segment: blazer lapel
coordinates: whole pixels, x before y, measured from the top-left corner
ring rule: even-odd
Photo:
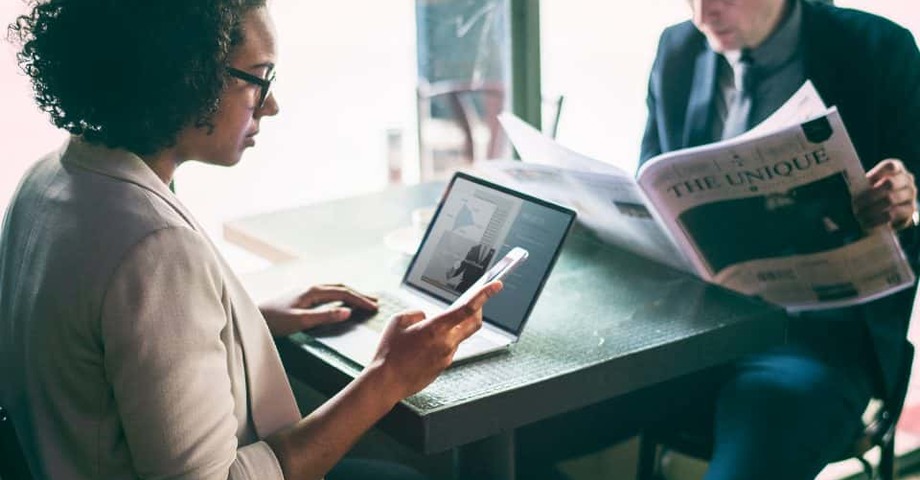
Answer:
[[[683,142],[679,148],[684,148],[708,143],[711,139],[713,108],[713,99],[715,92],[716,81],[717,54],[709,48],[704,48],[697,57],[695,64],[693,81],[685,117]]]
[[[802,23],[810,28],[802,28],[801,39],[803,62],[806,78],[811,80],[822,99],[828,105],[838,105],[837,88],[842,85],[849,85],[847,75],[841,76],[835,68],[842,63],[835,58],[838,54],[837,44],[832,40],[834,35],[828,35],[829,28],[823,18],[814,12],[815,6],[803,1],[802,8]]]

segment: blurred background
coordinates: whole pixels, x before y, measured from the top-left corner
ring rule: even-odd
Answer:
[[[221,224],[229,219],[379,190],[392,181],[411,182],[445,175],[473,159],[508,157],[511,153],[494,120],[494,114],[517,103],[515,110],[572,149],[633,171],[644,124],[647,76],[662,28],[689,18],[687,0],[647,0],[625,4],[585,0],[408,0],[327,2],[275,0],[271,4],[279,35],[280,59],[276,92],[282,114],[265,122],[258,143],[234,169],[190,163],[179,169],[176,180],[178,194],[217,240],[221,236]],[[65,138],[34,105],[28,80],[18,71],[13,44],[0,42],[0,83],[4,108],[0,123],[6,153],[0,165],[0,209],[5,209],[23,172],[43,153],[56,148]],[[836,0],[838,5],[863,9],[889,17],[920,35],[920,6],[904,0]],[[0,22],[5,26],[27,9],[23,0],[0,1]],[[220,246],[241,268],[258,263],[222,241]]]

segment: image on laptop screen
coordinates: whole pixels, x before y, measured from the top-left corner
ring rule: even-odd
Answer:
[[[457,173],[407,272],[404,283],[446,302],[452,302],[487,270],[514,247],[522,247],[530,253],[528,259],[504,280],[504,290],[485,304],[483,316],[494,324],[512,333],[519,333],[553,265],[575,216],[573,211],[484,181],[464,174]]]

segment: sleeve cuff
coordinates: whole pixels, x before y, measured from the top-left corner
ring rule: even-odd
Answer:
[[[284,480],[284,476],[279,462],[273,451],[266,442],[260,441],[238,449],[236,460],[231,467],[229,478],[234,480],[249,479]]]

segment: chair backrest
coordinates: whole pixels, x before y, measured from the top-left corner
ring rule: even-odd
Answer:
[[[30,480],[31,476],[12,423],[7,411],[2,407],[0,407],[0,477],[4,480]]]
[[[876,410],[865,423],[865,428],[862,435],[855,440],[849,452],[845,452],[838,460],[842,460],[853,457],[860,458],[873,447],[878,446],[882,449],[882,471],[887,467],[883,464],[887,461],[893,461],[893,458],[888,459],[884,457],[893,455],[893,445],[897,424],[901,414],[909,387],[911,373],[913,361],[913,350],[908,355],[904,355],[897,384],[890,398],[884,399],[879,403]],[[885,472],[882,472],[882,478],[886,477]]]

